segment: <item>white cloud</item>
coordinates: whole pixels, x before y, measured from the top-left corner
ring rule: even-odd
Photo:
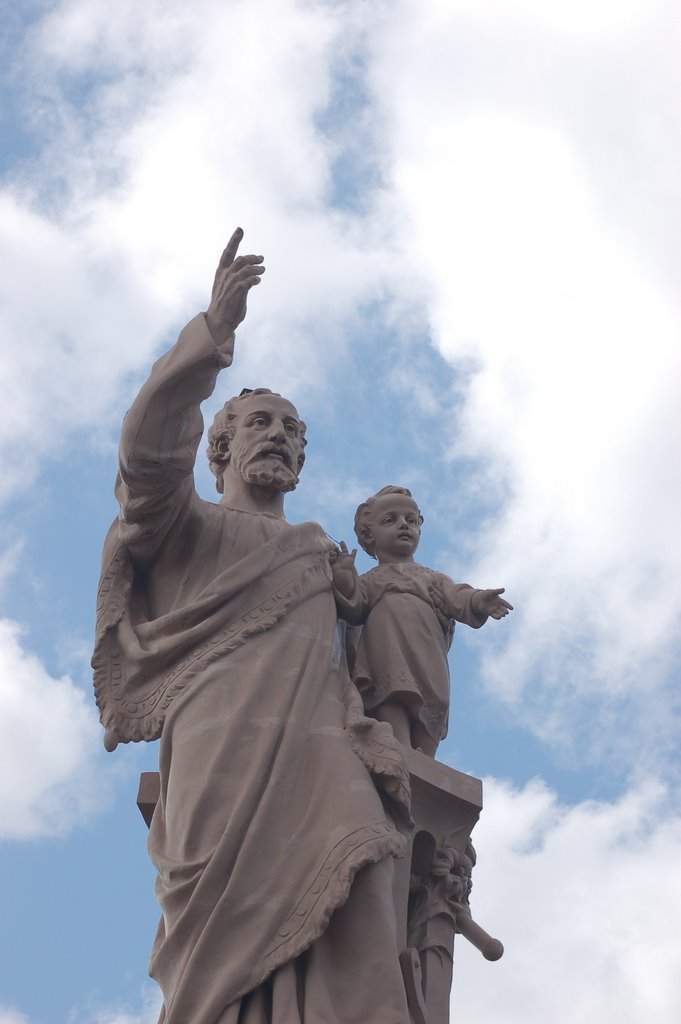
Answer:
[[[94,709],[85,696],[68,677],[54,679],[35,655],[25,650],[21,643],[21,631],[17,624],[7,620],[0,620],[0,837],[7,839],[23,839],[64,833],[93,811],[102,796],[94,764],[95,753],[100,747],[100,731]]]
[[[162,1004],[162,998],[160,990],[156,984],[149,984],[142,989],[139,1002],[139,1010],[125,1006],[110,1006],[106,1007],[89,1006],[86,1011],[79,1008],[73,1009],[69,1015],[68,1024],[157,1024],[158,1019]]]
[[[7,342],[0,365],[0,381],[4,396],[0,427],[0,445],[3,457],[2,495],[27,484],[42,458],[59,452],[65,430],[93,425],[117,395],[122,373],[140,365],[140,353],[147,356],[159,327],[159,319],[118,256],[92,244],[86,233],[71,232],[22,204],[12,193],[0,194],[0,213],[3,224],[0,253],[6,271],[0,285],[0,329]]]
[[[261,377],[265,364],[271,385],[296,394],[328,379],[335,353],[347,345],[347,330],[362,303],[384,295],[391,264],[389,235],[382,212],[363,218],[328,208],[335,147],[318,122],[333,94],[333,69],[342,61],[354,28],[345,23],[342,8],[284,0],[224,5],[207,1],[192,8],[164,3],[110,6],[75,2],[59,4],[37,25],[23,68],[35,130],[42,132],[40,158],[21,169],[0,194],[4,236],[0,250],[6,270],[0,292],[4,311],[0,329],[13,345],[0,372],[9,403],[0,420],[0,444],[10,463],[2,487],[10,492],[26,472],[26,454],[41,455],[46,431],[63,443],[74,428],[86,429],[112,410],[126,374],[148,364],[160,337],[206,305],[220,249],[238,222],[247,230],[245,246],[266,253],[266,298],[252,297],[247,341],[239,345],[239,367],[244,376]]]
[[[586,700],[627,699],[635,704],[634,750],[668,723],[650,696],[670,674],[681,603],[681,553],[666,541],[678,521],[681,481],[673,445],[680,426],[675,387],[680,367],[678,301],[655,270],[673,271],[666,240],[641,222],[666,225],[672,204],[665,168],[675,166],[673,133],[663,129],[676,115],[671,28],[661,5],[647,4],[515,4],[307,4],[290,0],[184,5],[87,2],[61,2],[39,23],[24,69],[34,126],[44,133],[44,150],[0,194],[5,232],[0,330],[14,345],[1,372],[6,402],[0,418],[4,494],[11,492],[43,455],[114,416],[126,375],[148,365],[152,351],[180,320],[205,304],[217,252],[237,220],[247,229],[247,244],[265,252],[269,269],[238,344],[237,378],[250,386],[263,381],[319,407],[336,383],[334,368],[365,301],[379,303],[391,330],[418,329],[415,307],[428,317],[437,349],[460,371],[457,452],[477,460],[468,495],[473,510],[503,504],[474,537],[468,565],[473,582],[504,583],[518,608],[485,672],[497,694],[522,706],[535,730],[560,740]],[[338,71],[369,91],[354,126],[381,182],[367,187],[362,215],[329,206],[339,139],[319,124],[337,97]],[[408,368],[396,367],[390,380],[411,377],[420,403],[433,406],[433,392]]]
[[[0,1005],[0,1024],[30,1024],[29,1020],[26,1016],[15,1009],[10,1007]]]
[[[436,19],[444,21],[464,16],[496,25],[524,25],[539,26],[547,30],[576,40],[608,42],[617,37],[631,35],[644,26],[651,14],[651,10],[660,6],[655,0],[576,0],[546,3],[541,0],[474,0],[455,0],[449,3],[434,3],[429,6]]]
[[[656,132],[638,133],[639,115],[630,100],[649,85],[661,99],[661,119],[671,112],[674,75],[668,62],[626,65],[634,84],[621,77],[634,36],[617,32],[615,6],[599,4],[600,13],[614,22],[602,45],[574,38],[556,48],[535,21],[532,39],[522,34],[502,53],[502,37],[472,14],[467,28],[480,45],[462,53],[461,22],[434,3],[419,23],[409,2],[385,21],[375,39],[371,78],[374,95],[384,103],[395,201],[410,229],[412,264],[426,281],[433,341],[461,375],[453,455],[475,460],[468,494],[456,496],[485,517],[472,540],[466,578],[480,585],[505,585],[517,608],[484,670],[494,692],[517,704],[535,728],[552,740],[563,739],[588,700],[602,702],[590,719],[596,733],[613,711],[604,704],[626,696],[633,725],[621,737],[639,756],[662,729],[664,748],[677,721],[664,706],[671,667],[679,655],[678,628],[681,611],[681,550],[674,540],[681,511],[681,476],[675,449],[681,423],[677,381],[681,378],[681,314],[676,293],[655,278],[650,239],[640,254],[630,212],[632,189],[656,188],[658,168],[674,161],[674,141]],[[652,38],[666,54],[671,26],[656,7],[645,13],[645,53],[653,53]],[[634,161],[618,127],[630,112],[637,126],[638,161]],[[605,158],[593,144],[594,129],[606,130],[609,123],[616,127]],[[621,222],[612,219],[611,194],[628,194]],[[667,259],[664,240],[657,238],[657,267]],[[625,18],[643,18],[641,6],[629,5]],[[609,84],[612,74],[627,87],[622,96]],[[564,93],[571,88],[579,98],[568,111]],[[595,103],[590,104],[581,83],[586,75]],[[644,158],[652,177],[641,178],[638,165]],[[556,62],[548,69],[542,39]]]
[[[471,905],[475,919],[506,945],[503,959],[490,964],[461,938],[457,939],[451,1015],[474,1024],[547,1024],[574,1024],[591,1019],[607,1024],[674,1024],[681,1008],[681,947],[677,927],[681,908],[681,883],[678,867],[681,856],[681,821],[676,800],[659,785],[651,783],[634,788],[612,803],[586,801],[571,807],[563,806],[543,782],[536,780],[520,791],[491,778],[485,782],[485,809],[473,836],[478,854]]]

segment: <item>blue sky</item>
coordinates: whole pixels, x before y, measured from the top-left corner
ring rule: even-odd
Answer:
[[[4,399],[0,414],[0,844],[0,1024],[151,1024],[159,1002],[145,969],[157,919],[143,823],[134,805],[138,773],[155,768],[155,745],[103,752],[88,668],[101,541],[112,516],[117,434],[121,418],[150,365],[207,300],[218,255],[237,223],[246,229],[245,250],[264,253],[268,270],[237,336],[237,356],[205,413],[245,386],[268,386],[291,397],[308,423],[308,460],[288,518],[319,520],[333,537],[351,540],[355,505],[388,482],[410,486],[425,515],[421,560],[463,582],[505,587],[516,611],[476,633],[459,627],[452,652],[452,726],[440,758],[485,779],[485,811],[476,832],[475,914],[507,947],[503,960],[492,965],[459,943],[452,1005],[468,1024],[672,1023],[681,1011],[679,750],[680,474],[679,132],[681,28],[675,4],[648,0],[478,0],[304,3],[296,0],[122,2],[43,0],[3,11],[0,183],[0,371]],[[201,464],[196,486],[210,498],[213,478]]]

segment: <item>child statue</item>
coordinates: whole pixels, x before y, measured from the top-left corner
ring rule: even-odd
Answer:
[[[354,567],[355,549],[350,553],[344,541],[331,555],[334,589],[340,617],[350,624],[362,626],[350,668],[368,715],[390,724],[397,739],[432,757],[447,732],[449,701],[449,675],[447,655],[452,640],[455,620],[479,629],[489,618],[502,619],[513,607],[501,597],[504,588],[483,590],[453,582],[449,577],[413,561],[420,537],[423,518],[408,488],[387,485],[358,507],[355,516],[354,530],[361,547],[380,564],[360,577]]]

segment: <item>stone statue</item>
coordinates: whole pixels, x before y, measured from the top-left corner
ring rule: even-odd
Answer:
[[[193,466],[203,427],[199,404],[213,392],[218,372],[232,364],[235,330],[245,317],[247,295],[264,273],[262,256],[237,256],[243,232],[236,230],[220,259],[209,308],[185,327],[174,347],[156,363],[124,421],[116,493],[121,509],[104,545],[94,661],[96,695],[109,751],[119,743],[160,738],[160,793],[151,821],[148,850],[158,872],[156,890],[162,913],[149,970],[162,988],[164,1024],[410,1024],[401,971],[392,892],[394,856],[404,851],[409,824],[409,776],[389,725],[364,716],[361,699],[348,674],[338,628],[330,561],[333,546],[317,523],[289,524],[284,517],[284,494],[295,487],[304,461],[305,426],[292,403],[262,388],[229,400],[209,432],[209,458],[221,497],[217,504],[201,500],[194,489]]]
[[[397,739],[433,757],[447,731],[450,687],[447,653],[451,645],[455,620],[479,629],[489,616],[500,620],[513,608],[502,596],[504,588],[481,590],[453,582],[449,577],[414,562],[414,555],[419,543],[423,517],[408,488],[386,486],[358,507],[355,517],[355,533],[362,548],[380,564],[360,577],[354,566],[355,550],[349,552],[344,542],[331,555],[334,585],[339,613],[349,624],[363,624],[353,657],[353,678],[362,696],[366,712],[381,721],[389,722]]]

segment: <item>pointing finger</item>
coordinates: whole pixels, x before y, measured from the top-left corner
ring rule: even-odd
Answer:
[[[244,234],[243,229],[237,228],[233,233],[228,243],[221,256],[219,264],[219,269],[223,269],[231,265],[234,260],[237,251]]]

